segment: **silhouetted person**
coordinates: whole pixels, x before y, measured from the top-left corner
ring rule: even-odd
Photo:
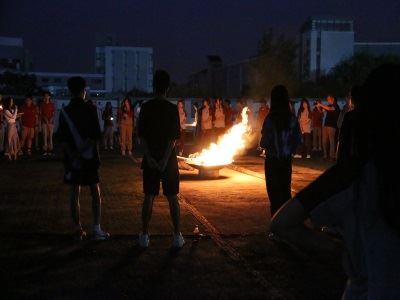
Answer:
[[[363,98],[366,96],[363,93],[363,88],[360,86],[354,86],[351,91],[351,96],[350,94],[353,109],[344,114],[342,123],[339,134],[338,144],[337,159],[337,163],[345,163],[360,156],[362,151],[364,151],[368,147],[367,142],[367,137],[366,135],[367,131],[366,124],[361,124],[360,119],[361,115],[360,115]]]
[[[70,186],[70,202],[72,219],[76,228],[75,238],[81,240],[86,237],[86,233],[82,228],[80,218],[80,203],[79,199],[81,186],[89,186],[92,198],[93,228],[93,238],[99,240],[109,239],[109,234],[103,231],[100,226],[101,212],[101,201],[98,170],[100,165],[100,161],[98,153],[98,144],[101,139],[101,134],[96,107],[84,101],[86,93],[85,91],[86,83],[82,77],[71,77],[68,81],[68,87],[72,97],[70,103],[60,111],[58,134],[64,153],[64,167],[65,169],[64,182]]]
[[[400,123],[396,109],[386,109],[388,105],[395,105],[399,99],[398,88],[400,84],[400,65],[384,65],[371,72],[364,84],[361,101],[356,109],[359,115],[352,124],[356,125],[355,140],[358,154],[344,163],[338,163],[301,191],[280,210],[272,220],[271,231],[294,242],[305,243],[308,232],[302,224],[309,216],[314,224],[322,224],[337,228],[343,235],[346,251],[345,270],[349,279],[342,299],[400,299],[400,278],[399,274],[400,258],[400,219],[398,215],[400,210],[400,193],[397,177],[392,175],[400,169],[400,161],[397,145],[400,134]],[[385,101],[386,105],[375,105],[381,101]],[[346,146],[347,151],[352,150]]]
[[[273,88],[271,92],[271,107],[270,112],[265,119],[262,130],[262,135],[260,143],[260,147],[266,149],[265,170],[265,174],[267,191],[271,206],[271,216],[291,197],[292,156],[297,148],[301,143],[301,134],[298,121],[296,117],[292,112],[290,108],[289,97],[287,90],[284,86],[278,85]]]
[[[336,160],[336,137],[337,123],[340,112],[340,108],[337,104],[336,98],[332,95],[328,95],[326,99],[327,99],[328,104],[324,105],[320,103],[317,103],[316,106],[322,108],[326,113],[323,129],[322,135],[323,151],[323,158],[328,160],[328,154],[330,160]]]
[[[139,237],[139,245],[143,248],[147,248],[149,244],[149,224],[152,214],[152,210],[154,198],[159,194],[160,186],[160,181],[162,182],[163,192],[168,199],[174,230],[173,246],[180,249],[184,244],[184,240],[180,231],[180,208],[178,199],[179,187],[179,175],[178,164],[175,149],[176,142],[180,137],[180,121],[177,106],[171,103],[166,99],[170,84],[170,78],[168,72],[159,70],[154,73],[153,84],[156,96],[155,98],[143,104],[140,112],[139,119],[138,134],[143,146],[144,154],[142,163],[143,175],[143,187],[145,196],[142,211],[142,232]]]

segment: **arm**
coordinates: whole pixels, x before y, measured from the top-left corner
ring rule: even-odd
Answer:
[[[321,104],[317,104],[317,106],[322,108],[327,111],[335,111],[335,107],[334,106],[330,106]]]
[[[4,115],[7,122],[13,121],[15,122],[17,118],[17,115],[18,111],[17,106],[14,112],[15,113],[11,113],[9,110],[5,110],[5,111]]]
[[[152,156],[149,150],[149,148],[147,142],[144,138],[140,138],[141,144],[143,148],[145,158],[146,158],[148,164],[151,169],[159,169],[160,167],[158,163]]]
[[[270,144],[271,144],[270,139],[270,137],[272,133],[271,123],[269,119],[267,118],[265,118],[263,124],[263,126],[261,131],[262,137],[261,135],[260,146],[261,148],[265,149],[269,148]]]
[[[49,121],[50,123],[54,123],[55,107],[54,104],[52,102],[52,110],[51,115],[49,119]]]
[[[160,172],[163,172],[165,169],[167,165],[169,159],[173,150],[174,150],[176,142],[176,140],[174,140],[169,142],[166,150],[162,159],[159,163],[159,168]]]
[[[304,252],[314,251],[317,249],[325,248],[330,249],[332,248],[332,242],[329,237],[314,230],[312,223],[309,222],[309,213],[298,199],[294,198],[286,202],[273,217],[270,226],[270,231],[276,235],[279,240],[283,240],[296,247],[300,247],[307,251]]]
[[[176,142],[180,137],[181,132],[180,129],[180,119],[179,114],[177,109],[175,109],[172,116],[174,117],[172,122],[171,125],[168,143],[167,147],[163,156],[163,157],[159,163],[159,171],[162,172],[164,171],[167,165],[169,159],[175,147]]]

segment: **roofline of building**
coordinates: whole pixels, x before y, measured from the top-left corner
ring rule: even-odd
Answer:
[[[98,48],[106,48],[120,50],[140,50],[153,51],[153,47],[139,47],[121,46],[96,46],[96,50]]]
[[[100,78],[104,78],[105,76],[104,74],[94,73],[67,73],[49,72],[28,72],[28,74],[32,75],[43,76],[62,77],[67,77],[67,76],[71,77],[76,76],[85,77]]]
[[[320,21],[327,20],[347,21],[351,21],[354,22],[354,18],[352,17],[337,17],[333,16],[315,15],[313,16],[309,16],[306,22],[312,20]]]
[[[377,45],[381,46],[388,45],[396,45],[400,46],[400,42],[354,42],[354,45]]]
[[[24,45],[24,43],[23,38],[19,37],[12,37],[0,36],[0,41],[2,46],[19,47],[23,47]]]

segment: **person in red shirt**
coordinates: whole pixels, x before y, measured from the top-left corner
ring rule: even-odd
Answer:
[[[126,150],[131,157],[132,153],[133,143],[134,121],[134,109],[130,98],[126,97],[122,102],[122,104],[118,112],[118,124],[120,132],[120,136],[121,152],[124,157]]]
[[[54,121],[55,109],[54,105],[51,100],[51,96],[49,92],[44,93],[43,101],[40,106],[40,113],[42,126],[43,138],[43,147],[44,155],[50,155],[53,150],[53,137]]]
[[[31,151],[32,141],[34,138],[34,134],[37,118],[37,108],[33,103],[33,99],[31,95],[27,95],[25,98],[25,102],[23,106],[19,109],[22,114],[21,118],[22,126],[22,133],[21,148],[25,147],[28,155],[31,155]]]

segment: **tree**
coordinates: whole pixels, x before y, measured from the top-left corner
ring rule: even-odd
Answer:
[[[384,55],[376,56],[370,53],[361,52],[355,54],[351,57],[340,62],[326,75],[321,77],[315,82],[303,82],[298,85],[295,94],[301,97],[323,97],[330,93],[342,97],[348,94],[352,86],[362,84],[372,70],[381,65],[387,63],[400,63],[400,56],[392,55]]]
[[[262,97],[269,96],[274,85],[281,84],[286,86],[291,93],[297,84],[295,75],[296,67],[296,58],[297,44],[293,39],[287,38],[282,34],[277,37],[271,28],[264,32],[259,43],[258,52],[258,57],[254,60],[253,64],[256,74],[254,79],[255,83],[251,90],[253,95]]]
[[[349,59],[343,61],[334,67],[332,71],[328,74],[327,83],[339,93],[339,94],[344,95],[350,90],[353,85],[361,85],[367,77],[370,72],[377,67],[383,64],[388,63],[400,63],[400,56],[392,55],[384,55],[376,56],[371,53],[357,53]]]
[[[35,75],[7,72],[2,73],[4,74],[0,74],[0,89],[1,93],[6,94],[17,95],[21,95],[29,93],[33,94],[37,94],[41,92],[41,89],[37,87],[36,81],[36,77]]]

